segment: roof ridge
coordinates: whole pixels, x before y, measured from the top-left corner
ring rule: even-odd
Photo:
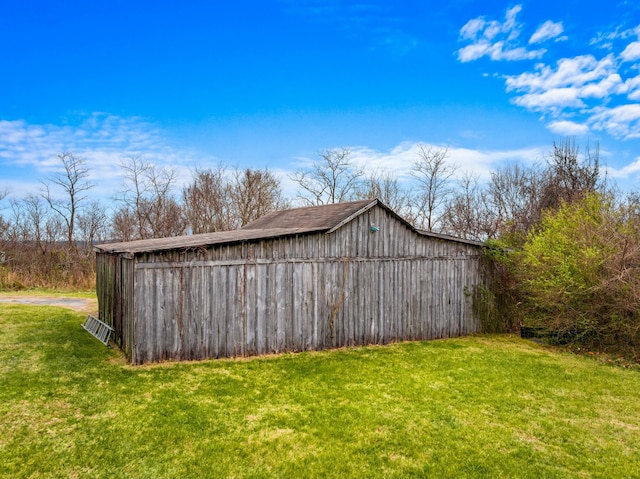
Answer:
[[[348,205],[361,204],[367,204],[378,200],[375,198],[369,198],[371,199],[349,201],[343,202],[314,205],[297,206],[295,207],[278,210],[273,211],[256,219],[260,219],[266,216],[271,215],[276,213],[287,212],[294,212],[303,210],[320,209],[336,207],[335,208],[343,207]]]
[[[263,229],[269,227],[268,225],[274,224],[278,226],[284,223],[289,224],[301,225],[306,228],[314,228],[319,231],[326,231],[340,224],[344,219],[349,217],[359,210],[378,203],[378,199],[366,199],[354,201],[321,205],[313,205],[274,211],[263,216],[242,227],[243,230]]]

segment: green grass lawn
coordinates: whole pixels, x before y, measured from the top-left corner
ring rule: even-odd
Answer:
[[[0,477],[346,477],[604,477],[640,477],[640,371],[602,364],[591,358],[556,352],[514,337],[485,336],[314,353],[292,354],[248,360],[227,360],[128,367],[117,350],[106,348],[81,328],[83,315],[59,308],[0,304]]]

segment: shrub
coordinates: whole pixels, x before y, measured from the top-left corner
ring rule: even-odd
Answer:
[[[640,343],[640,256],[638,248],[640,236],[632,218],[625,214],[621,207],[615,207],[600,194],[591,194],[571,204],[564,203],[555,211],[545,213],[539,225],[528,237],[522,250],[513,255],[516,275],[522,295],[521,307],[527,318],[528,325],[553,331],[560,337],[600,348],[622,348],[635,354]]]

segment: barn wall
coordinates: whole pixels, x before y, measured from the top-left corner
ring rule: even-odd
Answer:
[[[101,253],[96,253],[96,290],[99,308],[99,318],[115,329],[115,340],[128,357],[132,357],[132,349],[134,342],[134,310],[133,306],[134,298],[134,261],[121,255]]]
[[[478,324],[473,316],[471,299],[468,293],[478,281],[478,260],[443,258],[425,259],[400,259],[260,262],[244,264],[217,262],[202,264],[176,264],[170,267],[156,263],[140,264],[137,269],[136,344],[134,363],[170,359],[195,359],[252,355],[286,351],[314,350],[349,345],[377,343],[382,344],[400,340],[442,338],[477,332]]]
[[[186,252],[149,253],[137,256],[135,270],[135,318],[135,348],[126,354],[135,363],[172,359],[195,359],[252,355],[286,351],[314,350],[340,346],[456,336],[478,331],[479,325],[473,314],[469,292],[481,281],[479,263],[480,248],[418,235],[382,208],[374,207],[331,234],[318,234],[191,250]],[[369,230],[372,223],[380,228],[375,234]]]

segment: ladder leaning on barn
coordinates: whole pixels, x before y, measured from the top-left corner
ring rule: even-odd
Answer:
[[[82,326],[86,330],[104,344],[108,345],[109,340],[114,329],[112,328],[102,321],[90,314],[89,314],[86,319]]]

